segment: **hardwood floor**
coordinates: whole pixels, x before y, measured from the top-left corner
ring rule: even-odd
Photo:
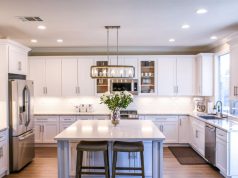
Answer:
[[[57,178],[57,159],[56,148],[36,148],[36,157],[33,162],[24,169],[19,173],[15,173],[5,177],[3,178]],[[180,164],[169,150],[169,149],[165,148],[164,151],[164,178],[222,178],[222,177],[215,169],[208,165],[182,165]]]

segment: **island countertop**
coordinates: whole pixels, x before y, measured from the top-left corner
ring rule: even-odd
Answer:
[[[165,137],[155,125],[152,121],[148,120],[121,120],[119,124],[117,126],[113,126],[110,120],[79,120],[73,124],[59,134],[54,138],[57,140],[66,140],[71,141],[84,140],[106,140],[110,141],[119,140],[144,140],[142,141],[149,140],[163,140],[166,138]]]

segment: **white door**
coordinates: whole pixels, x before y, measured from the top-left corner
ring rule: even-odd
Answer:
[[[79,94],[83,96],[94,96],[95,94],[95,79],[92,79],[90,76],[90,69],[94,62],[94,59],[92,58],[82,57],[78,59],[78,80],[79,90]]]
[[[162,126],[162,131],[166,138],[165,141],[165,143],[178,143],[178,122],[176,121],[172,122],[164,122]]]
[[[45,96],[46,93],[45,92],[46,83],[45,82],[45,59],[41,57],[30,57],[29,60],[29,80],[32,80],[34,83],[34,96],[36,97]]]
[[[197,149],[197,142],[196,144],[197,140],[197,134],[198,136],[197,132],[196,125],[192,120],[191,122],[191,132],[190,139],[190,143],[192,146],[193,147],[196,149]]]
[[[62,96],[69,97],[73,96],[77,96],[79,92],[78,89],[78,66],[77,59],[65,58],[67,59],[62,59]]]
[[[238,72],[238,59],[237,61],[238,55],[238,45],[232,45],[230,48],[230,95],[231,99],[237,100],[238,96],[238,78],[237,80]]]
[[[18,74],[27,74],[27,64],[28,52],[25,51],[19,48],[13,46],[9,46],[9,73]]]
[[[195,58],[194,56],[178,56],[177,59],[177,95],[184,96],[192,96],[196,93],[194,91],[195,89],[195,71],[194,73],[195,64],[194,66]]]
[[[189,143],[190,127],[189,122],[190,124],[189,120],[189,117],[187,116],[180,116],[179,119],[179,143]]]
[[[176,56],[160,56],[158,59],[158,95],[163,96],[171,96],[175,95],[176,79]]]
[[[227,150],[228,152],[227,147],[227,142],[226,142],[219,138],[216,138],[216,167],[220,169],[220,170],[223,174],[227,175]]]
[[[47,58],[46,61],[46,92],[47,96],[55,96],[53,97],[61,96],[61,60],[57,58]]]
[[[138,77],[138,58],[133,56],[126,56],[124,57],[124,61],[123,65],[127,65],[132,66],[135,68],[135,77],[133,78],[137,79]]]
[[[197,127],[197,149],[200,153],[200,154],[204,156],[205,154],[205,130],[201,129],[203,128]]]
[[[34,129],[35,139],[35,143],[42,143],[42,123],[36,122],[34,124]]]
[[[44,122],[43,125],[43,143],[56,143],[56,140],[55,142],[54,138],[59,132],[59,130],[58,123],[54,122]]]

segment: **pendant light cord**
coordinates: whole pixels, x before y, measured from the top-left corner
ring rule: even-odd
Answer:
[[[109,28],[107,28],[107,53],[108,65],[109,63]]]
[[[118,31],[118,26],[117,28],[117,66],[118,64],[118,41],[119,37],[118,36],[119,36]]]

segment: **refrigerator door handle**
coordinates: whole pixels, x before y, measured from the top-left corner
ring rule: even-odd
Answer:
[[[33,135],[34,134],[31,130],[31,132],[23,135],[19,137],[19,140],[24,140],[29,137]]]

